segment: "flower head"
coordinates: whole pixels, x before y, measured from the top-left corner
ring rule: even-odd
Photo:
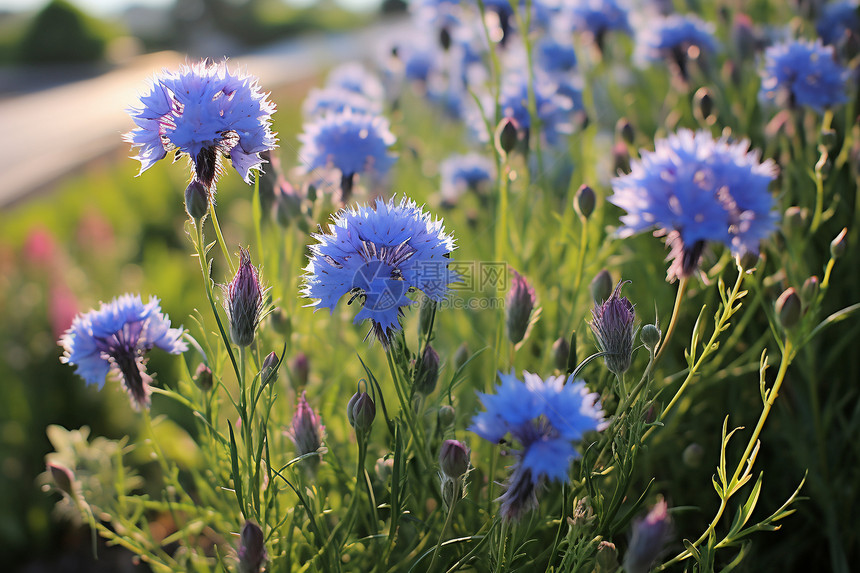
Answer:
[[[338,87],[328,87],[323,89],[315,88],[310,91],[302,106],[303,115],[307,118],[316,118],[330,112],[341,113],[348,108],[358,113],[377,114],[383,110],[379,102],[373,101],[360,93]]]
[[[69,328],[58,343],[65,349],[60,361],[76,366],[76,371],[87,383],[102,386],[108,373],[112,371],[119,375],[132,400],[132,405],[138,409],[149,406],[151,377],[145,372],[146,353],[155,346],[176,355],[188,349],[186,343],[181,340],[182,328],[171,328],[169,318],[162,314],[158,299],[153,297],[144,306],[139,295],[125,294],[101,305],[100,309],[77,315]]]
[[[668,504],[662,499],[655,504],[644,518],[639,518],[634,521],[628,549],[624,559],[624,570],[633,573],[647,573],[650,569],[651,563],[662,553],[664,546],[670,538],[672,529],[671,519],[668,514]]]
[[[540,120],[541,132],[549,144],[555,144],[562,135],[571,133],[572,129],[570,118],[575,102],[557,83],[546,76],[540,75],[534,81],[534,93],[537,116]],[[531,116],[529,110],[529,82],[527,76],[522,74],[512,74],[507,77],[503,83],[500,98],[500,104],[503,118],[511,118],[522,128],[531,129]]]
[[[239,573],[259,573],[265,563],[269,559],[265,546],[264,534],[259,525],[252,521],[248,520],[243,526],[240,537],[240,544],[238,552],[239,568]]]
[[[852,32],[856,34],[860,31],[860,14],[858,14],[858,5],[856,0],[840,0],[842,1],[831,2],[825,5],[816,25],[816,30],[825,44],[835,45],[839,43],[847,33]]]
[[[759,97],[778,105],[797,106],[807,106],[817,111],[846,101],[845,87],[849,72],[835,61],[833,46],[824,46],[819,39],[814,42],[800,40],[771,46],[765,52],[765,63]]]
[[[478,192],[495,178],[495,165],[491,160],[483,155],[474,153],[463,155],[453,155],[443,161],[440,166],[441,180],[441,194],[443,202],[447,205],[453,205],[466,191],[470,190]]]
[[[313,409],[306,400],[306,393],[302,392],[290,427],[287,432],[296,447],[296,452],[299,456],[315,452],[321,447],[325,429],[318,414]]]
[[[370,72],[361,64],[357,62],[347,62],[337,67],[330,72],[327,78],[326,86],[344,89],[361,95],[374,102],[381,102],[384,98],[384,87],[378,78]]]
[[[537,505],[536,491],[542,480],[567,481],[571,461],[579,456],[573,442],[581,441],[586,432],[603,429],[603,413],[597,401],[597,394],[589,392],[584,382],[569,378],[566,384],[564,376],[550,377],[545,380],[534,374],[523,372],[524,381],[520,381],[512,371],[508,374],[499,373],[501,383],[494,394],[478,393],[485,410],[474,417],[469,430],[490,442],[500,443],[508,434],[519,447],[506,492],[501,497],[500,513],[505,519],[516,520]]]
[[[572,72],[576,68],[577,62],[577,57],[573,44],[568,39],[551,34],[542,37],[537,44],[537,62],[544,71],[551,73],[562,73],[566,74]]]
[[[230,337],[233,343],[239,346],[249,346],[254,340],[256,327],[259,323],[264,303],[264,290],[260,285],[259,271],[251,263],[249,252],[243,247],[240,251],[240,264],[233,281],[224,287],[225,298],[224,305],[228,315],[230,324]]]
[[[673,14],[653,22],[649,22],[649,26],[642,35],[642,40],[638,48],[640,56],[649,61],[659,61],[664,60],[671,63],[682,79],[686,80],[688,75],[688,61],[697,59],[702,54],[712,54],[718,51],[718,45],[713,32],[713,26],[694,15]]]
[[[748,141],[730,143],[725,137],[715,141],[709,133],[682,130],[656,142],[654,152],[643,151],[641,159],[632,162],[631,173],[612,180],[614,194],[608,200],[628,213],[621,217],[620,237],[626,237],[655,226],[659,235],[667,235],[673,261],[668,273],[670,279],[689,276],[695,271],[706,241],[722,242],[730,248],[733,254],[757,253],[759,243],[775,229],[776,215],[772,210],[773,200],[767,187],[776,175],[776,165],[770,160],[760,163],[758,152],[750,151]]]
[[[339,113],[327,113],[304,125],[304,133],[299,136],[302,146],[298,156],[306,163],[305,167],[308,171],[333,167],[339,170],[345,178],[371,169],[380,174],[385,174],[397,159],[387,151],[396,139],[389,129],[389,123],[383,116],[364,113],[347,108]]]
[[[633,305],[626,297],[620,296],[620,291],[626,282],[619,282],[610,297],[601,304],[596,304],[592,312],[593,321],[589,325],[596,339],[600,351],[606,353],[604,359],[608,369],[619,376],[630,368],[633,347],[635,314]]]
[[[576,30],[589,32],[599,43],[606,33],[612,31],[619,31],[629,34],[633,34],[628,19],[628,11],[616,0],[580,0],[573,8],[573,22]]]
[[[154,77],[148,94],[140,98],[141,107],[128,109],[137,127],[123,136],[124,140],[132,144],[132,148],[140,148],[136,157],[141,163],[141,174],[172,150],[188,155],[193,165],[193,176],[208,188],[212,188],[221,170],[221,157],[228,154],[233,165],[247,183],[251,183],[251,169],[258,168],[263,162],[259,153],[276,147],[276,140],[270,129],[271,116],[275,109],[267,94],[261,92],[255,78],[241,73],[230,74],[225,62],[217,64],[204,60],[195,64],[182,66],[178,72],[172,73],[165,72]]]
[[[406,295],[417,288],[437,303],[445,298],[449,285],[457,279],[456,273],[448,269],[448,256],[454,249],[454,239],[444,232],[442,220],[434,220],[413,201],[405,197],[400,202],[377,200],[375,207],[363,206],[342,210],[334,216],[329,234],[315,234],[318,244],[310,246],[311,256],[306,271],[303,296],[316,300],[312,305],[333,311],[340,298],[350,293],[349,304],[358,298],[362,307],[355,319],[356,323],[366,319],[372,322],[371,332],[387,347],[393,333],[401,328],[399,320],[404,308],[415,303]]]

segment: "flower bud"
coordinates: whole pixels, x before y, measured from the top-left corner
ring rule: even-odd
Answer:
[[[800,320],[802,307],[800,298],[792,286],[783,292],[777,300],[775,308],[777,316],[781,325],[786,329],[790,329],[797,325]]]
[[[792,206],[785,210],[783,218],[783,228],[785,233],[789,235],[793,235],[799,232],[803,232],[806,228],[808,215],[808,210],[797,206]]]
[[[439,429],[444,429],[454,425],[456,414],[454,407],[450,405],[442,405],[437,412],[437,421]]]
[[[306,400],[306,393],[303,391],[298,403],[290,427],[287,431],[288,436],[291,438],[296,447],[296,452],[299,456],[315,452],[321,447],[325,429],[318,414],[317,415]],[[319,458],[313,458],[318,464]]]
[[[315,202],[318,196],[317,186],[311,183],[307,185],[305,194],[307,198],[311,203]]]
[[[844,255],[847,247],[847,228],[844,228],[831,243],[830,248],[832,258],[837,259]]]
[[[518,127],[516,121],[511,118],[503,118],[497,126],[494,138],[496,147],[500,155],[504,156],[510,153],[516,146],[518,139]]]
[[[240,535],[240,544],[238,552],[239,568],[239,573],[259,573],[267,560],[268,556],[265,546],[263,532],[259,525],[250,520],[245,522]]]
[[[627,144],[632,145],[635,139],[635,132],[633,126],[626,118],[622,117],[616,122],[616,135]]]
[[[596,196],[592,188],[584,184],[578,189],[574,199],[574,207],[577,213],[583,218],[587,220],[594,211],[596,202]]]
[[[621,142],[617,142],[612,149],[615,173],[619,175],[625,174],[629,174],[631,170],[630,154],[625,143]]]
[[[714,101],[710,91],[705,87],[701,87],[695,92],[693,100],[693,111],[699,121],[708,125],[712,125],[716,120],[716,116],[714,113]]]
[[[213,375],[211,370],[205,363],[201,362],[196,369],[193,380],[203,391],[209,391],[213,386]]]
[[[564,372],[566,371],[568,363],[568,358],[570,351],[570,346],[567,340],[563,337],[559,337],[553,344],[552,350],[554,367],[558,370]]]
[[[185,191],[185,205],[186,211],[191,218],[195,220],[200,220],[208,213],[209,205],[209,191],[200,181],[195,178],[190,182]]]
[[[381,482],[385,483],[393,473],[394,459],[390,457],[388,458],[378,458],[375,465],[375,471],[378,478]]]
[[[618,570],[619,566],[618,561],[618,553],[615,544],[607,541],[601,541],[598,546],[594,573],[613,573]]]
[[[291,319],[284,309],[280,308],[276,308],[270,315],[270,322],[274,331],[285,338],[289,338],[292,332],[292,328]]]
[[[440,448],[439,457],[440,468],[444,476],[453,479],[464,475],[468,471],[470,460],[470,455],[469,448],[462,442],[455,440],[445,440]]]
[[[375,418],[376,410],[375,404],[369,395],[365,392],[357,392],[350,400],[347,406],[348,411],[347,415],[349,423],[355,428],[357,432],[365,432],[370,429]]]
[[[238,346],[247,347],[254,341],[256,328],[259,322],[260,315],[263,305],[263,292],[260,283],[258,270],[251,264],[249,252],[243,247],[240,251],[240,265],[232,282],[225,289],[226,298],[225,305],[230,324],[230,337],[232,342]]]
[[[801,289],[801,298],[804,304],[808,305],[812,303],[818,295],[820,288],[820,282],[817,276],[813,275],[806,279]]]
[[[593,278],[590,284],[590,290],[594,303],[597,304],[601,303],[609,298],[612,293],[613,285],[614,284],[610,273],[605,269],[603,269]]]
[[[506,296],[506,322],[509,340],[515,345],[521,342],[527,334],[536,300],[535,290],[523,276],[511,268],[513,274],[511,287]]]
[[[438,354],[429,343],[424,350],[421,360],[416,368],[415,378],[414,383],[415,391],[426,396],[433,392],[438,381],[440,359]]]
[[[293,381],[297,387],[303,387],[307,385],[309,376],[309,359],[307,355],[303,353],[298,353],[293,359],[291,365],[291,371],[293,375]]]
[[[279,364],[279,360],[277,355],[273,350],[265,359],[260,371],[260,377],[261,389],[263,388],[271,382],[276,374],[277,368]]]
[[[651,324],[647,324],[640,330],[640,340],[652,353],[661,340],[662,333],[656,325]]]
[[[628,573],[648,573],[651,564],[661,553],[664,546],[671,537],[671,520],[668,514],[668,507],[665,500],[660,500],[649,512],[646,517],[638,519],[634,522],[627,552],[624,559],[624,570]]]
[[[682,457],[683,463],[690,468],[698,468],[701,464],[704,453],[702,446],[697,443],[691,443],[683,450]]]
[[[54,486],[61,492],[70,496],[74,496],[74,490],[73,486],[74,480],[74,473],[68,468],[60,463],[49,462],[47,465],[47,470],[51,477],[54,483]]]
[[[470,357],[470,352],[468,346],[468,344],[464,341],[458,348],[454,356],[454,361],[455,369],[459,370],[462,366],[466,364]]]
[[[607,368],[619,376],[628,370],[631,363],[634,332],[633,326],[635,318],[634,308],[631,302],[625,297],[620,296],[620,292],[626,281],[618,284],[610,297],[600,305],[596,304],[592,311],[593,321],[589,324],[595,337],[600,351],[607,353],[604,357]]]

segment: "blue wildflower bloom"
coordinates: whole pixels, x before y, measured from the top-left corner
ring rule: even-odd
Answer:
[[[308,94],[302,106],[303,115],[307,118],[312,118],[321,116],[328,112],[342,113],[347,108],[359,113],[378,114],[382,112],[382,106],[380,102],[372,101],[361,94],[338,87],[321,88],[314,88]]]
[[[542,37],[537,44],[537,64],[545,71],[549,73],[570,73],[576,68],[577,62],[577,57],[574,47],[570,41],[563,41],[551,34]]]
[[[335,168],[340,171],[342,179],[342,190],[344,203],[348,199],[354,175],[371,170],[378,174],[385,174],[396,160],[395,156],[389,153],[388,148],[395,142],[395,136],[389,131],[389,123],[383,116],[356,112],[348,108],[340,113],[328,113],[305,124],[303,133],[298,137],[302,145],[299,155],[309,173],[316,169]]]
[[[834,60],[834,47],[823,45],[819,39],[814,42],[800,40],[771,46],[765,52],[766,61],[759,95],[761,99],[774,102],[778,105],[799,106],[807,106],[819,112],[825,108],[847,101],[845,90],[848,71]]]
[[[583,382],[561,376],[542,379],[537,375],[524,371],[522,382],[513,371],[509,374],[499,373],[501,383],[494,394],[477,393],[486,411],[476,414],[468,430],[491,442],[503,443],[508,434],[519,447],[515,453],[517,460],[513,467],[506,492],[500,497],[500,513],[506,520],[517,520],[537,506],[536,491],[543,480],[567,481],[571,461],[579,457],[574,443],[582,440],[586,432],[604,429],[603,415],[596,393],[590,393]]]
[[[275,148],[276,139],[270,130],[271,115],[276,109],[267,94],[261,92],[255,78],[240,73],[230,74],[225,63],[215,64],[205,60],[190,66],[182,66],[177,73],[164,73],[153,78],[149,93],[140,99],[141,107],[128,109],[137,127],[122,137],[135,148],[140,148],[136,157],[141,163],[141,173],[172,151],[188,155],[194,167],[194,177],[210,190],[221,171],[221,156],[228,154],[233,165],[247,183],[251,183],[251,170],[262,165],[261,152]]]
[[[541,123],[541,132],[549,144],[555,144],[561,135],[572,133],[572,127],[569,119],[574,108],[571,98],[560,93],[558,84],[546,76],[540,75],[535,77],[534,88],[536,111]],[[528,79],[526,75],[520,74],[509,74],[503,83],[500,98],[500,103],[503,117],[513,119],[522,128],[527,130],[531,129],[531,119],[528,107],[529,98],[528,93]]]
[[[152,379],[145,371],[146,353],[155,346],[176,355],[187,350],[187,344],[181,340],[182,328],[171,328],[169,318],[161,312],[159,300],[153,296],[145,306],[139,295],[126,294],[118,297],[108,303],[102,303],[100,309],[77,315],[71,326],[58,342],[65,349],[60,361],[76,366],[76,371],[87,383],[102,386],[108,373],[112,371],[119,375],[132,400],[132,405],[138,409],[149,406],[150,384]]]
[[[759,243],[775,229],[776,215],[773,211],[773,199],[767,188],[776,175],[777,168],[772,160],[761,162],[757,151],[749,151],[749,141],[730,143],[725,137],[715,141],[709,132],[681,130],[665,139],[656,141],[654,152],[643,151],[641,159],[632,161],[630,173],[612,180],[614,193],[608,200],[628,212],[620,218],[624,225],[618,232],[622,238],[656,226],[658,235],[666,235],[673,261],[668,272],[669,278],[690,276],[697,267],[700,255],[707,241],[721,242],[730,248],[733,254],[757,253]]]
[[[369,71],[361,64],[357,62],[348,62],[337,67],[332,70],[327,77],[326,86],[344,89],[360,94],[372,101],[377,102],[384,101],[384,88],[379,78]]]
[[[833,45],[838,44],[847,32],[860,33],[860,17],[856,0],[844,0],[826,4],[816,25],[816,29],[824,44]]]
[[[712,54],[718,51],[718,44],[713,32],[713,25],[704,21],[693,15],[674,14],[649,23],[649,27],[643,32],[638,49],[641,56],[650,61],[668,60],[676,66],[681,78],[686,80],[688,75],[687,68],[688,59],[696,59],[704,54]]]
[[[441,194],[444,204],[449,205],[456,204],[457,200],[468,190],[479,191],[495,178],[495,165],[489,158],[477,153],[472,153],[463,155],[458,154],[450,156],[440,164],[441,182]]]
[[[442,301],[447,294],[448,285],[458,280],[456,273],[448,269],[448,257],[455,247],[452,236],[445,233],[442,220],[435,220],[412,200],[403,197],[400,202],[377,200],[375,207],[361,206],[342,210],[334,216],[328,234],[313,234],[318,243],[310,246],[311,256],[307,267],[302,295],[315,301],[310,306],[330,309],[332,313],[340,298],[350,293],[349,305],[357,298],[363,306],[354,319],[356,323],[369,319],[373,325],[368,335],[373,335],[388,347],[393,333],[401,328],[399,320],[404,308],[415,303],[407,295],[417,289],[434,301]]]
[[[572,8],[574,30],[585,31],[590,33],[600,45],[607,32],[618,31],[628,34],[633,34],[628,18],[628,10],[615,0],[580,0]]]

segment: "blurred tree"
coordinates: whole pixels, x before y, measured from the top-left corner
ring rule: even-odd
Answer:
[[[38,13],[30,23],[20,42],[18,49],[18,60],[27,63],[54,63],[95,62],[103,58],[108,40],[108,30],[100,22],[89,16],[65,0],[53,0]]]

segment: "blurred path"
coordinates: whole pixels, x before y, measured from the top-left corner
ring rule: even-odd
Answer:
[[[0,100],[0,207],[9,206],[50,185],[73,170],[126,144],[121,141],[121,134],[135,127],[125,109],[136,102],[141,92],[146,89],[146,81],[163,68],[174,68],[185,61],[185,56],[174,52],[160,52],[139,57],[129,64],[97,77]],[[404,27],[404,20],[387,20],[354,32],[322,34],[292,39],[266,47],[252,54],[231,59],[232,66],[239,65],[258,78],[265,91],[310,77],[327,67],[345,61],[372,57],[379,38]]]

